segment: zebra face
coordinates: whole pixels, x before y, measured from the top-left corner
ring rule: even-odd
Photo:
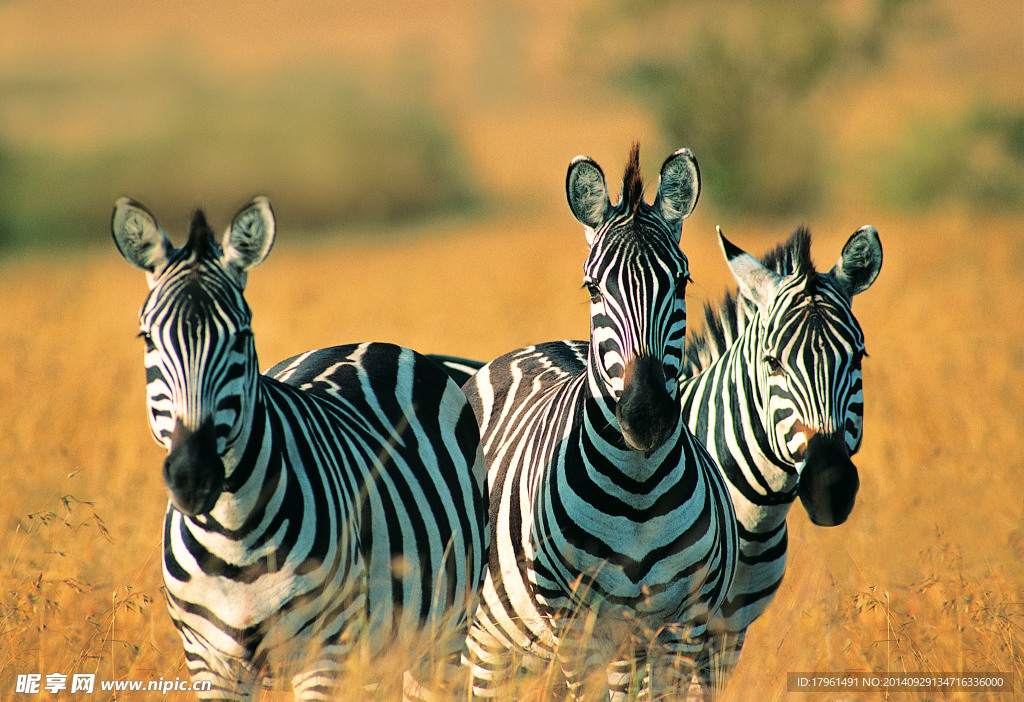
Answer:
[[[226,471],[221,457],[242,431],[244,414],[255,384],[257,361],[249,324],[250,314],[235,285],[211,295],[209,285],[193,261],[170,269],[160,279],[143,308],[140,324],[146,345],[147,390],[150,426],[156,439],[170,451],[164,465],[164,478],[178,509],[196,515],[211,510],[221,490]],[[218,300],[231,299],[232,305],[218,304]]]
[[[585,281],[591,296],[591,364],[597,392],[615,402],[615,416],[627,446],[648,453],[657,449],[671,434],[680,418],[678,385],[685,340],[686,317],[685,288],[688,277],[687,263],[677,246],[665,249],[662,257],[640,255],[610,231],[595,246],[585,268]]]
[[[201,211],[192,218],[188,244],[175,250],[151,214],[138,204],[123,198],[116,205],[111,229],[119,249],[127,260],[147,272],[150,291],[140,313],[140,336],[144,340],[149,422],[155,439],[169,451],[162,472],[175,507],[189,515],[203,514],[212,510],[222,492],[225,479],[234,463],[224,458],[247,428],[259,369],[251,327],[251,313],[243,295],[247,271],[265,258],[272,244],[274,229],[272,212],[265,198],[258,198],[237,214],[221,245],[217,245]]]
[[[602,170],[591,160],[580,156],[571,163],[567,179],[568,202],[578,220],[585,225],[590,252],[584,268],[584,283],[591,297],[591,337],[589,382],[593,396],[608,397],[615,407],[614,416],[627,447],[650,455],[664,443],[680,423],[679,388],[686,329],[685,289],[689,276],[687,260],[678,245],[681,222],[693,210],[699,191],[699,170],[689,150],[676,151],[662,166],[658,194],[653,206],[644,202],[637,146],[633,147],[625,175],[621,202],[611,207]]]
[[[810,294],[784,286],[763,324],[762,386],[767,388],[766,417],[775,454],[796,467],[799,474],[798,493],[813,522],[822,525],[835,525],[845,521],[853,507],[859,483],[857,469],[849,457],[859,449],[862,435],[863,401],[861,377],[861,361],[865,353],[863,335],[846,301],[833,290],[826,279],[818,279],[817,292]]]
[[[809,257],[809,234],[787,250],[797,252],[793,260],[775,262],[782,273],[764,265],[721,237],[727,258],[743,294],[756,307],[756,342],[749,363],[754,367],[760,393],[762,417],[774,455],[794,467],[799,475],[797,493],[814,524],[830,526],[844,522],[852,511],[859,484],[857,469],[850,459],[862,441],[863,407],[861,364],[866,355],[863,332],[852,311],[852,296],[868,288],[881,267],[881,246],[874,228],[864,227],[852,236],[836,266],[828,274],[816,273]]]

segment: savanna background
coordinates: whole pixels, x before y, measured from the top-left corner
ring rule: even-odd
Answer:
[[[819,269],[831,268],[848,236],[864,223],[878,227],[886,256],[880,277],[853,305],[867,336],[865,440],[857,459],[863,485],[852,518],[837,529],[813,528],[798,505],[791,514],[790,568],[773,607],[754,626],[725,700],[804,698],[786,691],[787,671],[1000,671],[1014,675],[1014,690],[992,698],[1024,698],[1024,86],[1024,7],[1019,0],[814,0],[673,2],[663,0],[203,3],[4,1],[0,15],[0,698],[14,698],[17,674],[88,673],[115,680],[187,677],[180,642],[165,610],[161,588],[162,452],[150,438],[144,411],[144,377],[135,317],[146,291],[144,276],[123,262],[108,237],[114,198],[125,193],[147,204],[179,244],[191,209],[202,204],[218,230],[255,193],[270,195],[278,218],[278,243],[247,289],[262,366],[307,348],[364,340],[389,340],[421,350],[488,359],[528,343],[587,335],[587,307],[580,281],[586,242],[564,201],[565,168],[581,152],[602,164],[614,196],[631,141],[638,138],[650,192],[663,158],[681,145],[694,149],[704,177],[701,199],[681,239],[696,283],[688,288],[692,321],[731,284],[713,230],[718,223],[734,241],[758,255],[807,223]],[[541,683],[510,691],[509,698],[547,699]],[[856,693],[843,699],[879,699],[881,693]]]

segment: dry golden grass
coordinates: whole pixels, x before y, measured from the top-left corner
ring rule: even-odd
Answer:
[[[1020,220],[974,221],[954,215],[919,221],[878,221],[886,260],[876,285],[854,303],[867,337],[865,442],[857,460],[863,478],[859,502],[848,524],[829,530],[811,527],[798,506],[793,513],[789,574],[771,610],[753,626],[738,670],[725,691],[724,700],[784,699],[788,671],[1003,671],[1024,682],[1024,535],[1022,531],[1024,444],[1020,430],[1024,407],[1024,240]],[[172,679],[186,676],[181,647],[161,599],[159,543],[165,495],[160,476],[161,451],[150,439],[145,421],[143,372],[134,319],[145,292],[144,276],[124,263],[112,247],[53,262],[38,254],[0,265],[0,295],[7,309],[0,327],[0,455],[4,457],[5,485],[0,500],[0,697],[12,694],[17,674],[95,672],[99,679]],[[304,348],[360,340],[390,340],[422,350],[488,358],[530,342],[586,335],[586,306],[578,281],[585,248],[580,228],[567,216],[528,223],[438,227],[324,243],[296,242],[283,230],[270,260],[252,274],[248,294],[263,366]],[[715,300],[728,282],[710,223],[697,216],[684,226],[684,244],[696,282],[690,289],[692,319],[704,299]],[[832,264],[848,234],[865,222],[847,221],[815,227],[814,253],[820,268]],[[738,243],[759,252],[788,234],[751,227],[727,232]],[[527,681],[508,698],[547,699],[543,681]],[[848,699],[878,699],[867,692]]]
[[[252,274],[248,295],[263,367],[303,349],[353,341],[388,340],[423,350],[487,359],[530,342],[585,336],[587,303],[580,286],[585,240],[563,203],[560,187],[569,158],[583,150],[605,166],[613,191],[630,139],[643,138],[645,174],[657,174],[656,119],[644,106],[613,91],[592,71],[583,26],[617,2],[310,3],[306,12],[275,3],[119,3],[103,0],[60,5],[25,1],[0,3],[0,78],[14,96],[0,118],[0,146],[88,152],[159,132],[170,104],[120,88],[117,77],[126,62],[178,57],[202,80],[213,74],[258,90],[264,77],[290,66],[329,65],[364,74],[384,91],[405,71],[426,65],[423,89],[458,133],[473,178],[506,216],[479,223],[437,223],[395,232],[367,230],[320,242],[292,235],[285,222],[270,260]],[[1024,437],[1024,221],[938,212],[924,218],[878,217],[857,187],[837,192],[829,221],[811,222],[819,268],[831,266],[849,234],[864,223],[879,227],[886,259],[877,284],[854,302],[867,336],[865,441],[858,459],[863,487],[849,523],[829,530],[812,527],[798,506],[791,515],[790,568],[773,607],[752,627],[739,667],[724,693],[725,702],[785,698],[789,671],[1012,671],[1016,698],[1024,697]],[[141,342],[134,338],[144,279],[108,246],[94,251],[26,254],[0,264],[0,454],[5,474],[0,499],[0,699],[11,698],[19,673],[96,673],[98,679],[153,680],[187,676],[179,640],[164,607],[160,575],[160,526],[165,503],[158,449],[146,428]],[[1020,0],[976,4],[938,0],[923,9],[928,24],[898,27],[884,73],[851,73],[812,99],[813,117],[835,140],[838,171],[850,182],[870,183],[917,116],[960,111],[983,99],[1020,103]],[[696,283],[688,288],[693,326],[704,300],[716,300],[730,281],[704,208],[684,226],[684,245]],[[730,224],[725,231],[738,244],[758,253],[787,236],[789,231]],[[520,681],[507,699],[548,700],[544,679]],[[651,48],[684,40],[691,25],[659,27]],[[848,0],[840,4],[854,28],[875,5]],[[163,221],[180,242],[184,211]],[[31,97],[39,74],[56,94]],[[65,73],[87,88],[60,93]],[[354,689],[375,675],[371,668],[349,682]],[[61,193],[23,193],[47,202]],[[217,227],[230,212],[211,211]],[[864,692],[843,699],[880,699]]]

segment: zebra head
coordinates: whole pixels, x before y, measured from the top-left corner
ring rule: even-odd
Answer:
[[[268,255],[274,239],[275,223],[268,199],[259,196],[237,214],[219,245],[200,210],[192,216],[188,242],[176,250],[154,217],[144,206],[125,197],[116,201],[111,225],[114,241],[125,260],[146,272],[150,290],[140,313],[140,336],[144,341],[150,427],[157,441],[169,451],[162,472],[173,503],[180,511],[193,516],[211,511],[223,490],[226,472],[223,456],[246,429],[256,390],[258,365],[251,327],[251,312],[243,296],[248,271]]]
[[[627,446],[649,455],[665,442],[680,421],[679,382],[686,329],[685,289],[689,276],[687,260],[679,246],[682,221],[692,212],[699,195],[700,180],[697,162],[688,148],[675,152],[663,163],[657,195],[652,206],[645,203],[639,164],[639,147],[634,143],[625,173],[620,203],[611,206],[602,169],[591,159],[580,156],[571,162],[567,176],[567,196],[572,213],[584,225],[590,252],[584,268],[584,281],[591,298],[590,390],[593,396],[611,398],[615,419]]]
[[[838,261],[829,273],[817,273],[810,259],[810,236],[806,229],[799,229],[788,243],[762,262],[732,244],[719,232],[726,259],[739,284],[740,294],[754,306],[755,346],[750,348],[756,384],[762,401],[762,419],[775,455],[796,468],[799,474],[797,493],[811,520],[821,526],[842,524],[852,511],[859,484],[857,469],[850,458],[859,448],[862,437],[863,403],[861,363],[866,354],[863,331],[852,311],[852,297],[866,290],[878,275],[882,262],[882,249],[876,229],[866,225],[853,234],[847,242]]]

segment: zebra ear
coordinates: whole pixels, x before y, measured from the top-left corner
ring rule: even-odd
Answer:
[[[121,197],[115,203],[111,221],[111,233],[119,252],[131,264],[147,272],[151,283],[153,279],[166,264],[175,249],[153,215],[144,206],[128,197]]]
[[[276,231],[275,219],[268,197],[258,196],[236,214],[229,228],[222,239],[222,262],[242,275],[263,261],[269,253],[273,245]]]
[[[568,171],[566,182],[567,198],[571,209],[576,219],[587,227],[587,236],[588,244],[592,243],[594,232],[605,220],[611,208],[604,173],[597,163],[585,156],[578,156],[571,161]]]
[[[681,222],[691,214],[698,200],[700,189],[700,175],[697,161],[689,149],[684,148],[673,153],[662,165],[658,192],[655,203],[665,221],[674,227],[681,225]]]
[[[862,292],[871,286],[880,271],[883,255],[881,243],[876,229],[872,226],[865,226],[856,231],[845,244],[840,257],[830,273],[847,295],[851,297]]]
[[[722,232],[721,227],[717,229],[727,263],[738,283],[741,293],[756,304],[761,311],[762,315],[766,313],[780,286],[783,277],[765,266],[756,258],[745,252],[727,239]]]

